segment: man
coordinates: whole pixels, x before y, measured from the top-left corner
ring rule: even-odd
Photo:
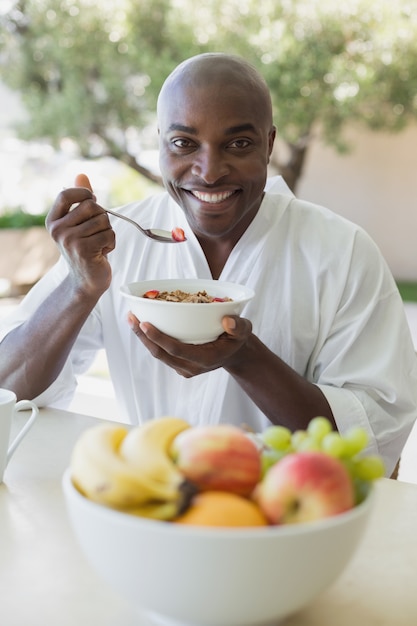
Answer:
[[[5,327],[0,352],[0,385],[14,389],[18,396],[36,398],[40,404],[66,404],[74,391],[76,374],[86,369],[98,348],[106,347],[110,372],[123,416],[135,423],[166,414],[178,414],[193,423],[244,422],[258,432],[272,422],[286,425],[293,429],[304,428],[313,416],[326,415],[341,432],[356,423],[369,432],[370,448],[384,456],[388,474],[393,470],[417,414],[417,364],[401,301],[393,279],[375,245],[361,229],[325,209],[278,193],[264,193],[268,164],[275,137],[270,96],[262,77],[242,59],[221,54],[204,54],[185,61],[165,81],[158,102],[161,171],[167,192],[140,203],[130,204],[123,210],[141,224],[169,229],[177,225],[185,230],[188,242],[169,246],[141,238],[123,221],[111,224],[89,189],[72,187],[60,193],[47,219],[47,227],[61,250],[62,261],[34,288]],[[215,342],[197,346],[180,343],[130,315],[126,324],[126,311],[118,289],[127,282],[178,276],[212,278],[248,284],[257,294],[241,316],[224,318],[224,334]]]

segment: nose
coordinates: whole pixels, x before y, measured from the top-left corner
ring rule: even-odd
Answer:
[[[191,170],[193,175],[203,180],[207,184],[213,185],[231,171],[227,160],[227,156],[222,151],[207,147],[199,149],[198,153],[194,153],[194,159]]]

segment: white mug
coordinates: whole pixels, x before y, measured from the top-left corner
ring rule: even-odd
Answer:
[[[32,425],[39,413],[38,408],[34,402],[27,400],[22,400],[18,402],[15,393],[6,389],[0,389],[0,484],[3,480],[3,475],[7,465],[16,449]],[[31,409],[27,420],[13,440],[9,443],[12,422],[15,415],[18,411]]]

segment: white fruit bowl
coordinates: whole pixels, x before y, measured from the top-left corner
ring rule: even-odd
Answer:
[[[100,576],[140,612],[149,615],[153,623],[180,626],[266,626],[298,611],[334,582],[344,569],[360,543],[372,507],[373,497],[372,492],[362,504],[347,512],[321,521],[286,526],[239,529],[201,528],[145,519],[118,512],[88,500],[74,488],[68,469],[63,477],[63,488],[70,519],[76,536],[87,559]]]
[[[245,304],[255,296],[254,291],[246,286],[224,281],[197,279],[164,279],[137,282],[121,286],[121,293],[126,298],[129,308],[141,322],[149,322],[165,333],[186,343],[198,344],[213,341],[224,332],[221,322],[224,315],[239,315],[242,311]],[[172,292],[178,289],[191,294],[201,291],[206,291],[208,295],[220,298],[229,297],[232,301],[205,303],[172,302],[146,298],[142,297],[145,292],[155,290]]]

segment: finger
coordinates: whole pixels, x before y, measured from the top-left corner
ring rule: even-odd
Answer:
[[[129,310],[127,317],[128,324],[135,334],[139,331],[140,331],[139,321],[137,317],[130,311]]]
[[[154,341],[153,335],[164,337],[155,327],[148,323],[140,322],[136,316],[130,311],[129,312],[127,318],[128,323],[131,329],[141,342],[149,351],[153,357],[167,364],[175,369],[179,374],[181,369],[179,364],[182,363],[182,359],[177,359],[168,352],[158,343]]]
[[[127,316],[127,320],[130,327],[133,332],[147,345],[151,343],[156,345],[152,338],[148,338],[148,335],[156,334],[156,335],[160,334],[158,330],[152,325],[148,323],[144,322],[140,322],[136,316],[130,311],[129,311]]]
[[[193,360],[193,348],[192,344],[185,343],[177,339],[162,332],[153,325],[148,322],[139,322],[139,331],[142,339],[146,344],[147,346],[152,345],[153,347],[151,351],[154,355],[160,350],[170,357],[183,360]]]
[[[150,323],[146,322],[140,322],[136,316],[130,311],[129,311],[127,319],[130,327],[136,335],[148,348],[153,355],[158,358],[161,358],[163,353],[167,356],[183,360],[185,356],[179,356],[178,351],[183,351],[187,349],[188,344],[185,344],[163,333]]]
[[[85,188],[89,190],[93,193],[93,199],[96,200],[96,195],[94,194],[92,186],[90,181],[87,175],[86,175],[82,173],[76,176],[75,181],[75,186]]]
[[[63,190],[57,197],[52,207],[49,212],[47,219],[47,222],[51,222],[59,219],[67,215],[74,204],[78,204],[86,200],[92,200],[92,194],[90,190],[81,187],[79,188],[71,188]]]
[[[75,181],[75,187],[83,187],[89,189],[92,193],[93,189],[89,179],[87,175],[81,173],[76,176]]]
[[[225,316],[222,320],[222,324],[223,328],[228,335],[234,338],[238,339],[242,339],[248,336],[252,331],[252,325],[250,320],[236,316]]]

